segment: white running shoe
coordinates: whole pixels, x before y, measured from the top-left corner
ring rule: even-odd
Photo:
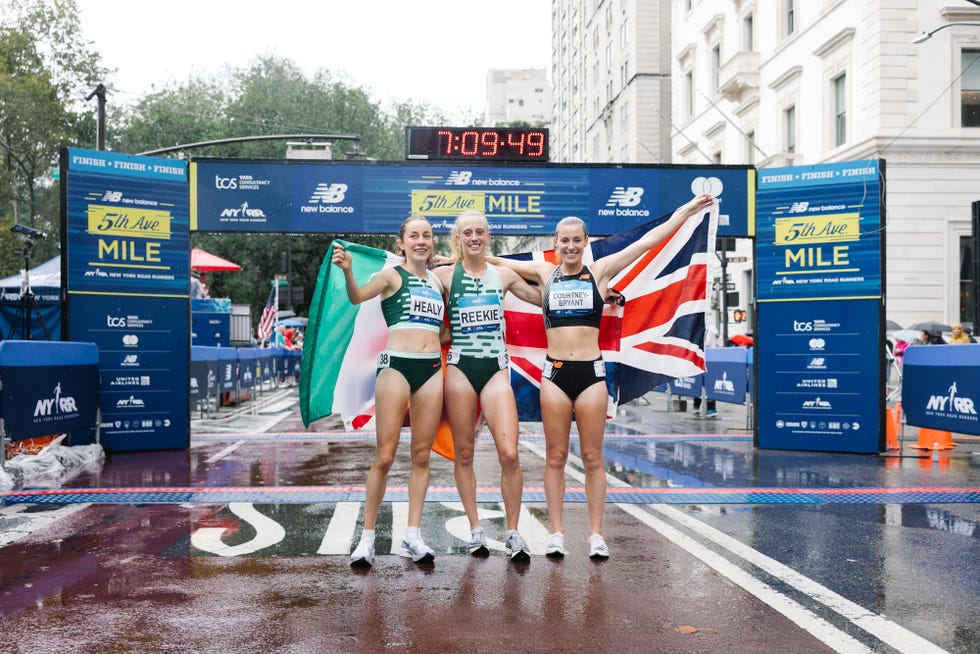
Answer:
[[[525,541],[519,533],[515,532],[506,537],[505,545],[510,554],[511,561],[517,563],[527,563],[530,559],[530,551]]]
[[[484,558],[489,556],[489,550],[482,526],[471,531],[471,539],[468,545],[468,549],[471,556],[476,557]]]
[[[589,536],[589,557],[593,560],[605,560],[609,558],[609,552],[608,547],[602,536],[598,534],[593,534]]]
[[[552,558],[562,558],[565,556],[566,552],[564,545],[564,533],[554,532],[546,545],[545,552],[545,556]]]
[[[350,566],[357,568],[367,568],[373,565],[375,553],[373,544],[363,539],[362,539],[357,546],[351,555]]]
[[[410,540],[406,538],[402,540],[400,550],[400,555],[406,558],[410,558],[416,563],[431,563],[434,559],[434,551],[426,545],[421,538]]]

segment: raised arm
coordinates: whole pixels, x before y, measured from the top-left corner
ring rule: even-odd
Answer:
[[[345,278],[346,289],[349,300],[356,305],[368,300],[382,293],[391,287],[396,275],[393,269],[385,269],[372,276],[363,286],[358,286],[352,270],[352,257],[341,244],[334,241],[331,262],[343,271]]]
[[[514,271],[504,267],[498,266],[498,273],[501,279],[504,291],[512,293],[517,297],[526,302],[540,307],[542,303],[541,287],[528,284],[526,280]]]
[[[543,261],[535,261],[517,260],[489,255],[486,260],[491,264],[511,270],[524,279],[543,285],[547,277],[554,268],[554,265]]]
[[[676,209],[668,220],[650,230],[638,239],[617,252],[608,255],[596,261],[590,268],[598,279],[607,281],[623,270],[627,266],[647,251],[659,244],[678,228],[686,220],[707,211],[715,201],[714,197],[709,194],[701,194]]]

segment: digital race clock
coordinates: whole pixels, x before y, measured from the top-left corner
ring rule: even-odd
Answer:
[[[548,146],[548,130],[544,128],[520,128],[506,127],[496,128],[474,127],[469,128],[449,127],[406,127],[406,159],[444,160],[466,160],[540,162],[547,162],[549,157]]]

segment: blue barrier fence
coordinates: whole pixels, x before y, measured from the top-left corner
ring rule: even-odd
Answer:
[[[719,401],[734,404],[744,404],[751,399],[753,367],[753,348],[730,347],[728,348],[707,348],[705,352],[706,372],[702,375],[677,379],[654,390],[691,398],[704,397],[709,400]]]
[[[262,384],[273,381],[291,382],[298,378],[303,352],[278,348],[235,348],[204,346],[192,346],[190,372],[190,402],[203,411],[216,403],[222,394],[234,394],[239,400],[242,392],[260,388]]]

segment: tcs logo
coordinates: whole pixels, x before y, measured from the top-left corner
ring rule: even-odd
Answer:
[[[107,327],[126,327],[126,319],[122,317],[107,315],[106,318]]]
[[[610,197],[606,204],[607,207],[617,206],[622,207],[632,207],[639,204],[644,193],[644,188],[640,187],[616,187]]]
[[[799,321],[793,320],[793,332],[809,332],[813,331],[813,323],[809,321]]]
[[[238,186],[237,179],[233,177],[221,177],[217,175],[215,177],[215,188],[221,190],[235,190]]]

